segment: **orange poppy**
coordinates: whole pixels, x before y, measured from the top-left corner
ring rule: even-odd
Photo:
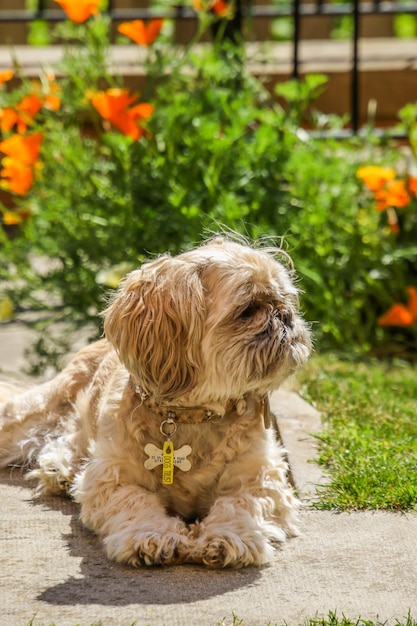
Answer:
[[[406,206],[410,203],[411,199],[406,189],[405,182],[404,180],[397,180],[388,182],[386,188],[387,192],[386,201],[388,206],[401,208]]]
[[[23,97],[21,101],[14,108],[8,107],[2,110],[0,114],[1,123],[1,130],[4,132],[8,132],[16,125],[19,133],[23,133],[27,131],[27,126],[32,123],[36,115],[42,107],[42,100],[35,94],[30,94]]]
[[[44,103],[44,107],[49,110],[52,111],[58,111],[60,108],[61,104],[61,100],[59,96],[55,94],[49,94],[45,99]]]
[[[192,5],[196,11],[200,12],[205,11],[213,11],[216,15],[220,17],[224,16],[228,13],[230,13],[231,6],[223,0],[212,0],[208,1],[197,0],[193,0]]]
[[[145,119],[149,119],[154,111],[154,106],[149,103],[139,103],[133,107],[129,110],[129,114],[136,120]]]
[[[10,157],[4,157],[2,161],[3,167],[1,174],[1,178],[3,179],[0,184],[3,188],[13,192],[19,195],[23,195],[32,187],[34,176],[32,168],[30,166],[26,165],[21,162]]]
[[[49,88],[48,92],[44,99],[44,103],[43,106],[48,109],[52,111],[59,111],[61,104],[61,100],[60,96],[61,92],[61,88],[58,83],[54,81],[53,77],[48,76],[49,84],[48,86]]]
[[[163,25],[164,21],[162,18],[155,18],[146,23],[142,20],[135,20],[128,22],[121,23],[118,28],[118,31],[132,40],[139,45],[146,46],[152,45],[159,35]]]
[[[101,3],[101,0],[53,0],[59,4],[66,14],[68,18],[75,22],[80,23],[84,22],[93,15],[99,14],[99,7]]]
[[[394,304],[385,314],[378,318],[377,322],[379,326],[396,326],[405,327],[410,326],[413,322],[413,317],[411,313],[404,305],[400,304]]]
[[[414,320],[417,321],[417,288],[411,286],[406,288],[409,296],[409,301],[407,305],[408,310],[410,311],[412,315]]]
[[[5,211],[3,214],[3,223],[6,225],[17,225],[23,222],[28,220],[31,216],[30,210],[26,209],[19,209],[14,211]]]
[[[22,114],[27,116],[33,119],[42,106],[42,100],[35,94],[30,94],[23,97],[20,103],[16,107]]]
[[[148,119],[152,114],[154,107],[148,103],[140,103],[130,108],[128,108],[137,98],[136,94],[131,95],[128,90],[122,89],[108,89],[107,91],[98,93],[91,96],[91,101],[93,105],[103,118],[107,120],[117,129],[134,140],[138,140],[143,135],[143,130],[139,124],[140,120]]]
[[[410,176],[408,180],[408,188],[410,192],[411,193],[415,195],[413,196],[417,196],[417,176]]]
[[[0,85],[12,79],[14,75],[14,71],[10,69],[6,69],[8,70],[1,71],[0,74]]]
[[[47,83],[39,80],[31,80],[32,93],[38,98],[42,107],[54,111],[60,110],[61,100],[60,96],[61,92],[61,87],[55,80],[55,76],[52,73],[46,74]]]
[[[126,119],[122,119],[111,122],[125,134],[136,140],[140,139],[144,132],[139,123],[142,120],[148,119],[152,114],[154,109],[153,105],[146,103],[141,103],[126,111]]]
[[[16,225],[22,223],[23,220],[18,212],[14,211],[5,211],[3,215],[3,223],[8,226],[11,226]]]
[[[110,118],[111,124],[127,136],[129,136],[134,140],[138,140],[143,134],[143,130],[138,123],[139,120],[148,118],[151,114],[147,109],[145,115],[143,114],[142,107],[144,111],[146,107],[153,107],[144,103],[143,105],[138,105],[129,110],[124,111],[117,116]]]
[[[116,128],[121,131],[124,135],[129,136],[134,140],[138,140],[142,135],[142,131],[136,123],[132,116],[130,115],[128,111],[125,111],[116,118],[110,120],[111,124]]]
[[[375,192],[381,190],[387,182],[395,178],[397,172],[393,169],[370,165],[359,168],[356,174],[358,178],[362,180],[368,189]]]
[[[417,289],[411,286],[406,288],[410,299],[406,305],[398,303],[393,304],[388,311],[377,320],[378,325],[383,326],[396,326],[405,327],[410,326],[416,322],[417,322]]]
[[[1,152],[24,165],[32,165],[37,160],[43,138],[43,133],[39,132],[31,135],[22,136],[24,135],[15,134],[8,138],[0,142],[0,152]]]
[[[128,89],[112,88],[105,91],[99,92],[91,96],[91,101],[93,105],[103,118],[109,120],[118,116],[131,104],[137,99],[137,95],[131,95]]]
[[[374,192],[374,196],[376,201],[376,209],[381,212],[389,207],[394,207],[401,208],[406,206],[411,202],[411,198],[406,189],[405,181],[403,180],[388,181],[385,187]]]
[[[218,0],[213,3],[213,4],[211,8],[216,15],[220,17],[226,15],[229,11],[230,8],[228,4],[222,0]]]
[[[387,209],[386,194],[386,189],[381,189],[379,190],[374,192],[375,206],[376,210],[381,212]]]
[[[7,108],[2,109],[0,113],[0,126],[2,133],[7,133],[17,123],[19,132],[24,132],[18,122],[19,121],[19,117],[16,111],[9,107],[5,107]]]

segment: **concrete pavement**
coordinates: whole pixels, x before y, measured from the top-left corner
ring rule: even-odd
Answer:
[[[350,618],[405,623],[408,612],[417,621],[417,515],[377,512],[341,513],[313,510],[310,505],[315,496],[315,486],[324,480],[319,468],[312,460],[315,454],[315,440],[311,435],[320,430],[320,415],[296,394],[287,389],[273,394],[271,405],[276,416],[280,433],[288,452],[292,476],[304,503],[300,526],[301,534],[276,551],[273,563],[261,569],[249,568],[239,571],[212,571],[192,565],[137,570],[110,562],[105,558],[98,539],[82,527],[78,520],[78,507],[69,500],[58,498],[34,498],[33,491],[17,469],[0,471],[0,626],[26,626],[33,617],[33,626],[89,626],[100,623],[105,626],[189,626],[212,626],[233,624],[233,614],[243,620],[244,626],[297,625],[309,618],[328,615],[329,610]],[[27,331],[17,324],[0,325],[0,377],[22,377],[21,369],[25,362],[24,350],[30,337]]]

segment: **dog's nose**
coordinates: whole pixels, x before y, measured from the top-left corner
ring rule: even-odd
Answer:
[[[293,321],[293,317],[291,312],[287,309],[282,309],[278,311],[277,310],[277,315],[280,320],[284,325],[290,329],[292,329],[294,324]]]

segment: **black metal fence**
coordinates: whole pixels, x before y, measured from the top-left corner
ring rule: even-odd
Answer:
[[[291,73],[294,78],[299,78],[300,58],[300,44],[302,40],[302,23],[312,18],[325,17],[339,18],[345,16],[350,16],[352,24],[350,37],[351,43],[350,74],[350,106],[351,126],[355,133],[359,127],[359,83],[360,65],[359,42],[363,17],[380,15],[391,16],[402,14],[417,15],[417,0],[402,2],[398,1],[374,0],[370,2],[362,2],[355,0],[348,2],[326,2],[322,0],[294,0],[288,2],[277,0],[276,4],[263,5],[255,4],[250,0],[234,0],[235,10],[235,17],[232,21],[228,30],[229,35],[235,31],[241,32],[243,20],[250,17],[254,21],[261,19],[275,19],[284,18],[292,20],[292,46]],[[137,19],[148,19],[156,16],[185,21],[196,21],[196,13],[191,7],[180,5],[158,9],[143,6],[124,8],[119,8],[117,0],[108,0],[107,11],[113,22]],[[0,23],[28,23],[40,19],[50,22],[62,21],[66,17],[61,10],[51,7],[54,3],[50,0],[37,0],[36,9],[32,10],[22,9],[2,10],[0,1]]]

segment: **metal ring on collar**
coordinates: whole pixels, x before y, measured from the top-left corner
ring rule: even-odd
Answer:
[[[177,429],[177,425],[172,416],[168,416],[167,419],[162,421],[160,427],[160,431],[164,436],[169,437],[173,436],[175,433]],[[176,414],[171,414],[174,415]]]

